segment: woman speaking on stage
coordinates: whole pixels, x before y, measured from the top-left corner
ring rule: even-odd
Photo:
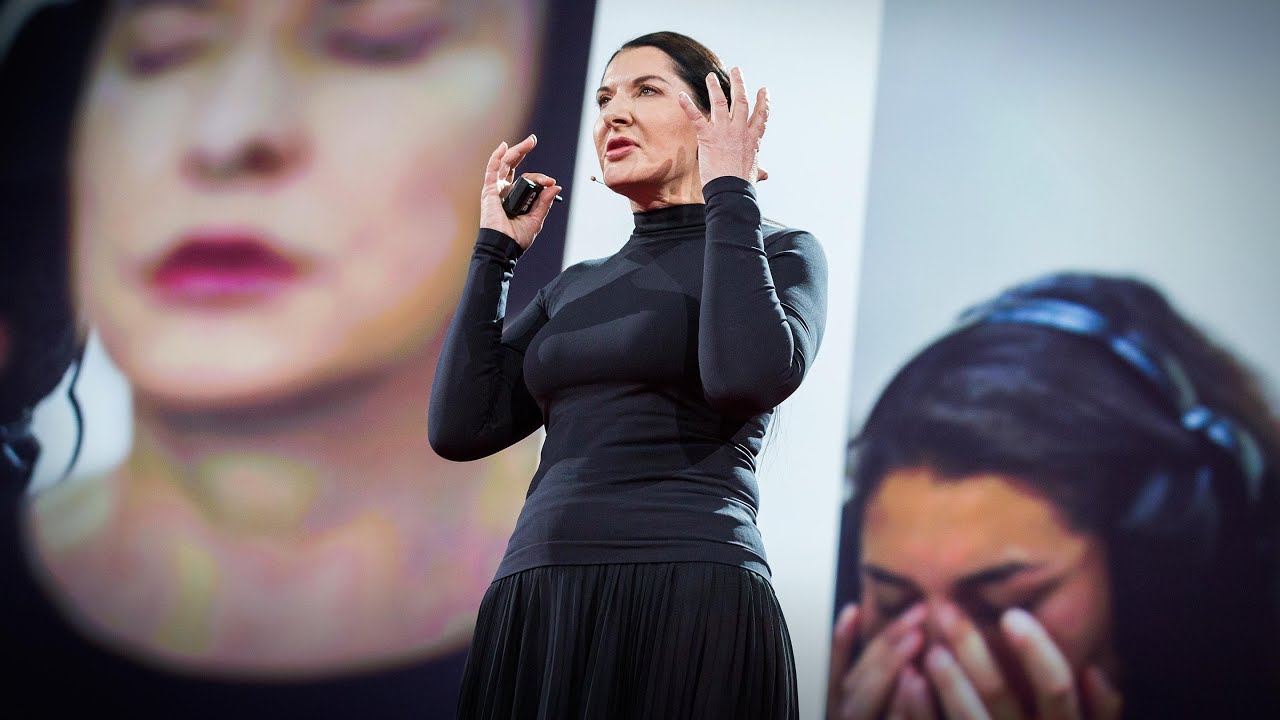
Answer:
[[[773,591],[756,515],[759,497],[754,465],[775,408],[799,387],[818,350],[825,322],[827,264],[813,235],[763,221],[753,184],[764,176],[756,161],[770,107],[764,88],[750,105],[741,71],[726,73],[714,53],[687,36],[663,31],[629,41],[611,58],[596,95],[599,112],[592,134],[605,185],[630,200],[635,230],[612,256],[573,265],[554,278],[516,318],[504,318],[506,286],[561,189],[551,177],[531,171],[522,175],[544,187],[528,214],[508,218],[502,196],[537,139],[497,145],[484,172],[480,229],[458,309],[445,338],[430,402],[429,438],[438,454],[460,462],[490,455],[546,426],[545,444],[519,519],[493,583],[483,599],[465,674],[459,717],[683,717],[785,718],[797,716],[795,668],[787,627]]]

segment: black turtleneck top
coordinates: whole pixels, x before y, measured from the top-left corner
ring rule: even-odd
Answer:
[[[497,579],[538,565],[710,561],[746,567],[768,577],[769,571],[756,521],[759,499],[754,467],[773,409],[798,387],[817,351],[824,330],[827,274],[825,256],[812,234],[762,223],[753,186],[738,177],[720,177],[704,185],[706,204],[674,206],[635,214],[635,231],[615,255],[570,266],[543,288],[526,309],[503,326],[506,287],[521,251],[512,238],[493,230],[480,231],[459,307],[447,333],[435,377],[428,417],[431,446],[444,458],[467,461],[495,453],[545,425],[547,440]]]

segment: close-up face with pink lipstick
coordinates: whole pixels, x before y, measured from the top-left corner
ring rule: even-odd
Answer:
[[[520,59],[537,53],[536,11],[532,3],[499,3],[482,10],[461,3],[424,0],[314,0],[193,2],[126,0],[113,10],[82,103],[73,159],[76,268],[83,305],[109,352],[141,396],[164,405],[193,408],[276,401],[309,389],[347,381],[422,353],[442,328],[459,286],[458,266],[470,250],[477,204],[473,191],[456,177],[484,157],[494,137],[514,137],[526,120],[534,74]]]
[[[584,64],[589,47],[591,4],[562,8],[553,29],[545,2],[428,0],[118,0],[90,19],[97,38],[76,105],[70,148],[71,284],[84,317],[133,393],[131,407],[98,400],[91,408],[133,421],[125,459],[48,487],[32,504],[29,542],[51,594],[84,633],[152,663],[214,674],[309,676],[418,660],[453,662],[465,648],[478,603],[502,555],[538,454],[535,437],[481,462],[464,465],[443,460],[427,444],[426,416],[440,344],[458,298],[479,225],[480,201],[471,178],[498,138],[515,138],[544,116],[579,107],[580,97],[539,91],[541,79]],[[572,136],[543,147],[552,160],[572,167]]]

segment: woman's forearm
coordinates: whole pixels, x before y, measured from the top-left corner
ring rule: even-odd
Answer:
[[[810,233],[792,230],[781,232],[765,247],[760,213],[752,186],[741,178],[723,177],[709,182],[703,190],[707,200],[707,245],[705,253],[699,336],[699,366],[708,402],[724,412],[741,415],[763,412],[783,402],[799,385],[818,350],[825,324],[827,271],[824,252]]]
[[[506,291],[521,249],[510,237],[494,230],[480,230],[458,307],[448,329],[436,369],[429,406],[428,437],[432,448],[442,457],[453,460],[472,460],[498,452],[532,433],[542,423],[540,411],[523,382],[523,354],[534,329],[546,320],[522,315],[520,325],[526,330],[520,337],[503,337]],[[540,299],[531,303],[524,313],[542,313]]]

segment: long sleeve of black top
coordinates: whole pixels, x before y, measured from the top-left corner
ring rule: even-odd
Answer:
[[[817,351],[824,330],[827,274],[824,255],[812,235],[794,230],[765,248],[760,212],[752,186],[734,176],[715,179],[705,186],[707,231],[698,348],[701,376],[708,402],[722,411],[739,415],[764,412],[778,405],[797,389]]]
[[[523,355],[534,333],[546,322],[540,293],[504,335],[505,298],[511,275],[522,250],[512,238],[492,229],[480,230],[459,305],[449,327],[435,373],[429,405],[428,434],[432,448],[445,459],[462,461],[481,458],[499,451],[528,436],[542,425],[542,414],[523,381]]]

